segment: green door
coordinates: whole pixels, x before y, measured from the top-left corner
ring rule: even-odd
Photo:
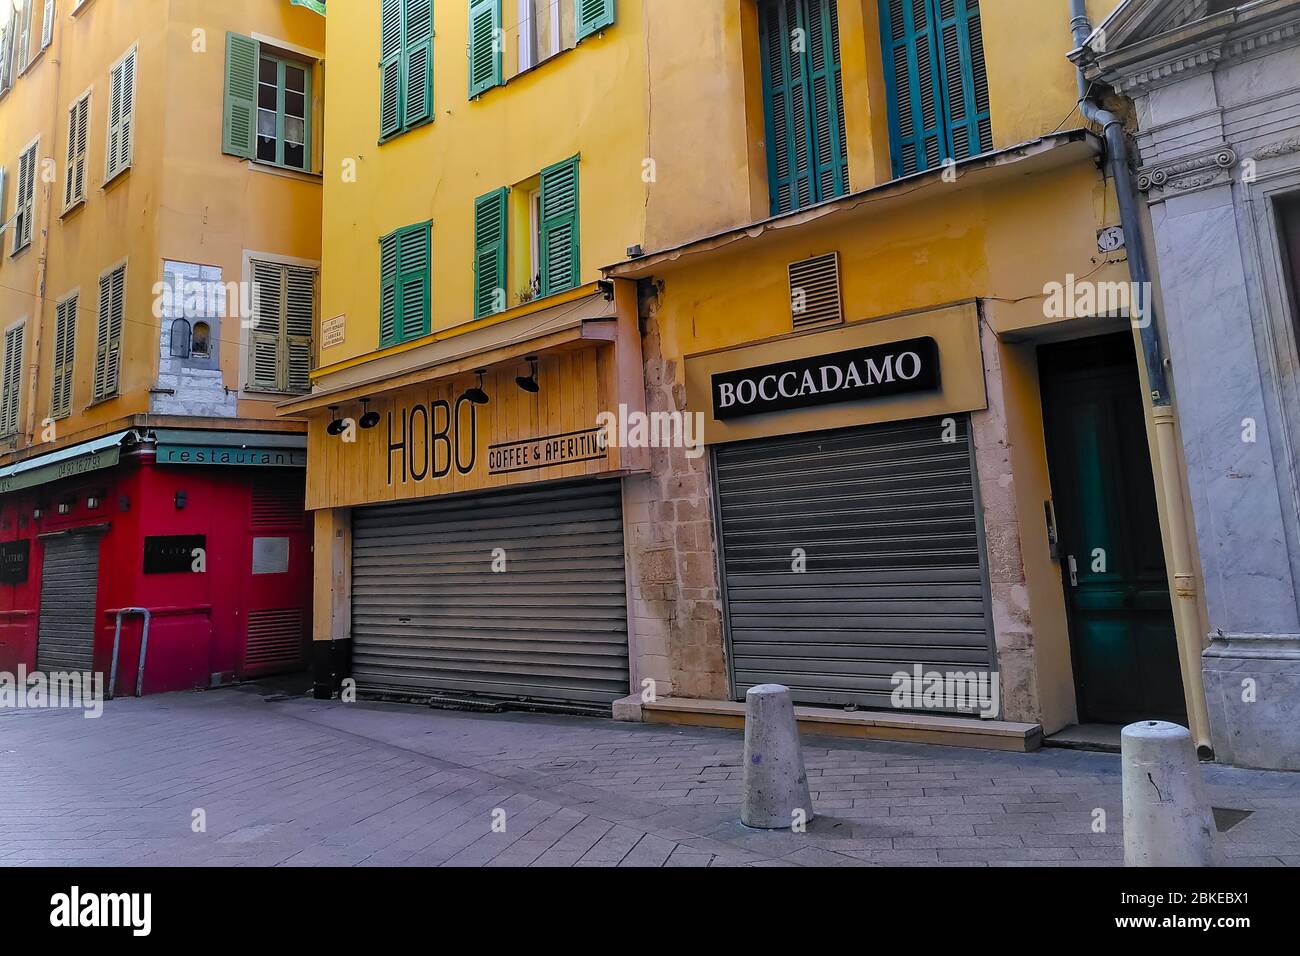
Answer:
[[[1074,670],[1081,722],[1126,723],[1151,717],[1186,723],[1184,699],[1133,344],[1127,332],[1040,348],[1039,357],[1050,473],[1059,539],[1059,556],[1069,612]]]

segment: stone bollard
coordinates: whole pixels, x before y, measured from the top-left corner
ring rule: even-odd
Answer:
[[[1211,867],[1219,864],[1216,828],[1204,787],[1197,756],[1188,729],[1174,723],[1150,720],[1124,726],[1121,734],[1124,853],[1126,867]]]
[[[744,751],[744,796],[740,821],[746,826],[767,829],[786,829],[801,821],[806,823],[813,818],[812,804],[801,752],[790,689],[777,683],[753,686],[747,691]]]

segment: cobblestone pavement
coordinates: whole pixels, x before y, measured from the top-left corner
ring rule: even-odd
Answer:
[[[76,711],[0,711],[0,865],[430,865],[639,866],[802,865],[1114,865],[1122,862],[1119,761],[1117,756],[1052,750],[1016,755],[918,745],[806,738],[803,747],[817,815],[806,833],[749,831],[738,824],[742,735],[732,731],[662,727],[550,715],[457,713],[397,704],[320,702],[247,687],[108,702],[103,718],[86,720]],[[1300,865],[1300,775],[1206,767],[1212,799],[1217,807],[1254,811],[1223,834],[1230,862],[1255,865]],[[1091,832],[1096,807],[1106,811],[1106,833]],[[492,830],[495,810],[504,810],[504,833]],[[192,823],[201,809],[207,832],[193,832]]]

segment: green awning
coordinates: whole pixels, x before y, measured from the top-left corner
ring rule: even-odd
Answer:
[[[130,432],[122,431],[80,443],[43,455],[39,455],[0,469],[0,494],[37,486],[46,483],[114,466],[119,462],[121,441]]]

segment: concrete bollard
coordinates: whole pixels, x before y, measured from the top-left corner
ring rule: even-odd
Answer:
[[[1124,854],[1126,867],[1209,867],[1219,865],[1217,834],[1195,749],[1188,729],[1174,723],[1150,720],[1124,726],[1121,734]]]
[[[812,804],[801,752],[790,689],[777,683],[753,686],[747,691],[744,751],[744,797],[740,821],[746,826],[767,829],[787,829],[799,822],[810,822],[813,817]]]

